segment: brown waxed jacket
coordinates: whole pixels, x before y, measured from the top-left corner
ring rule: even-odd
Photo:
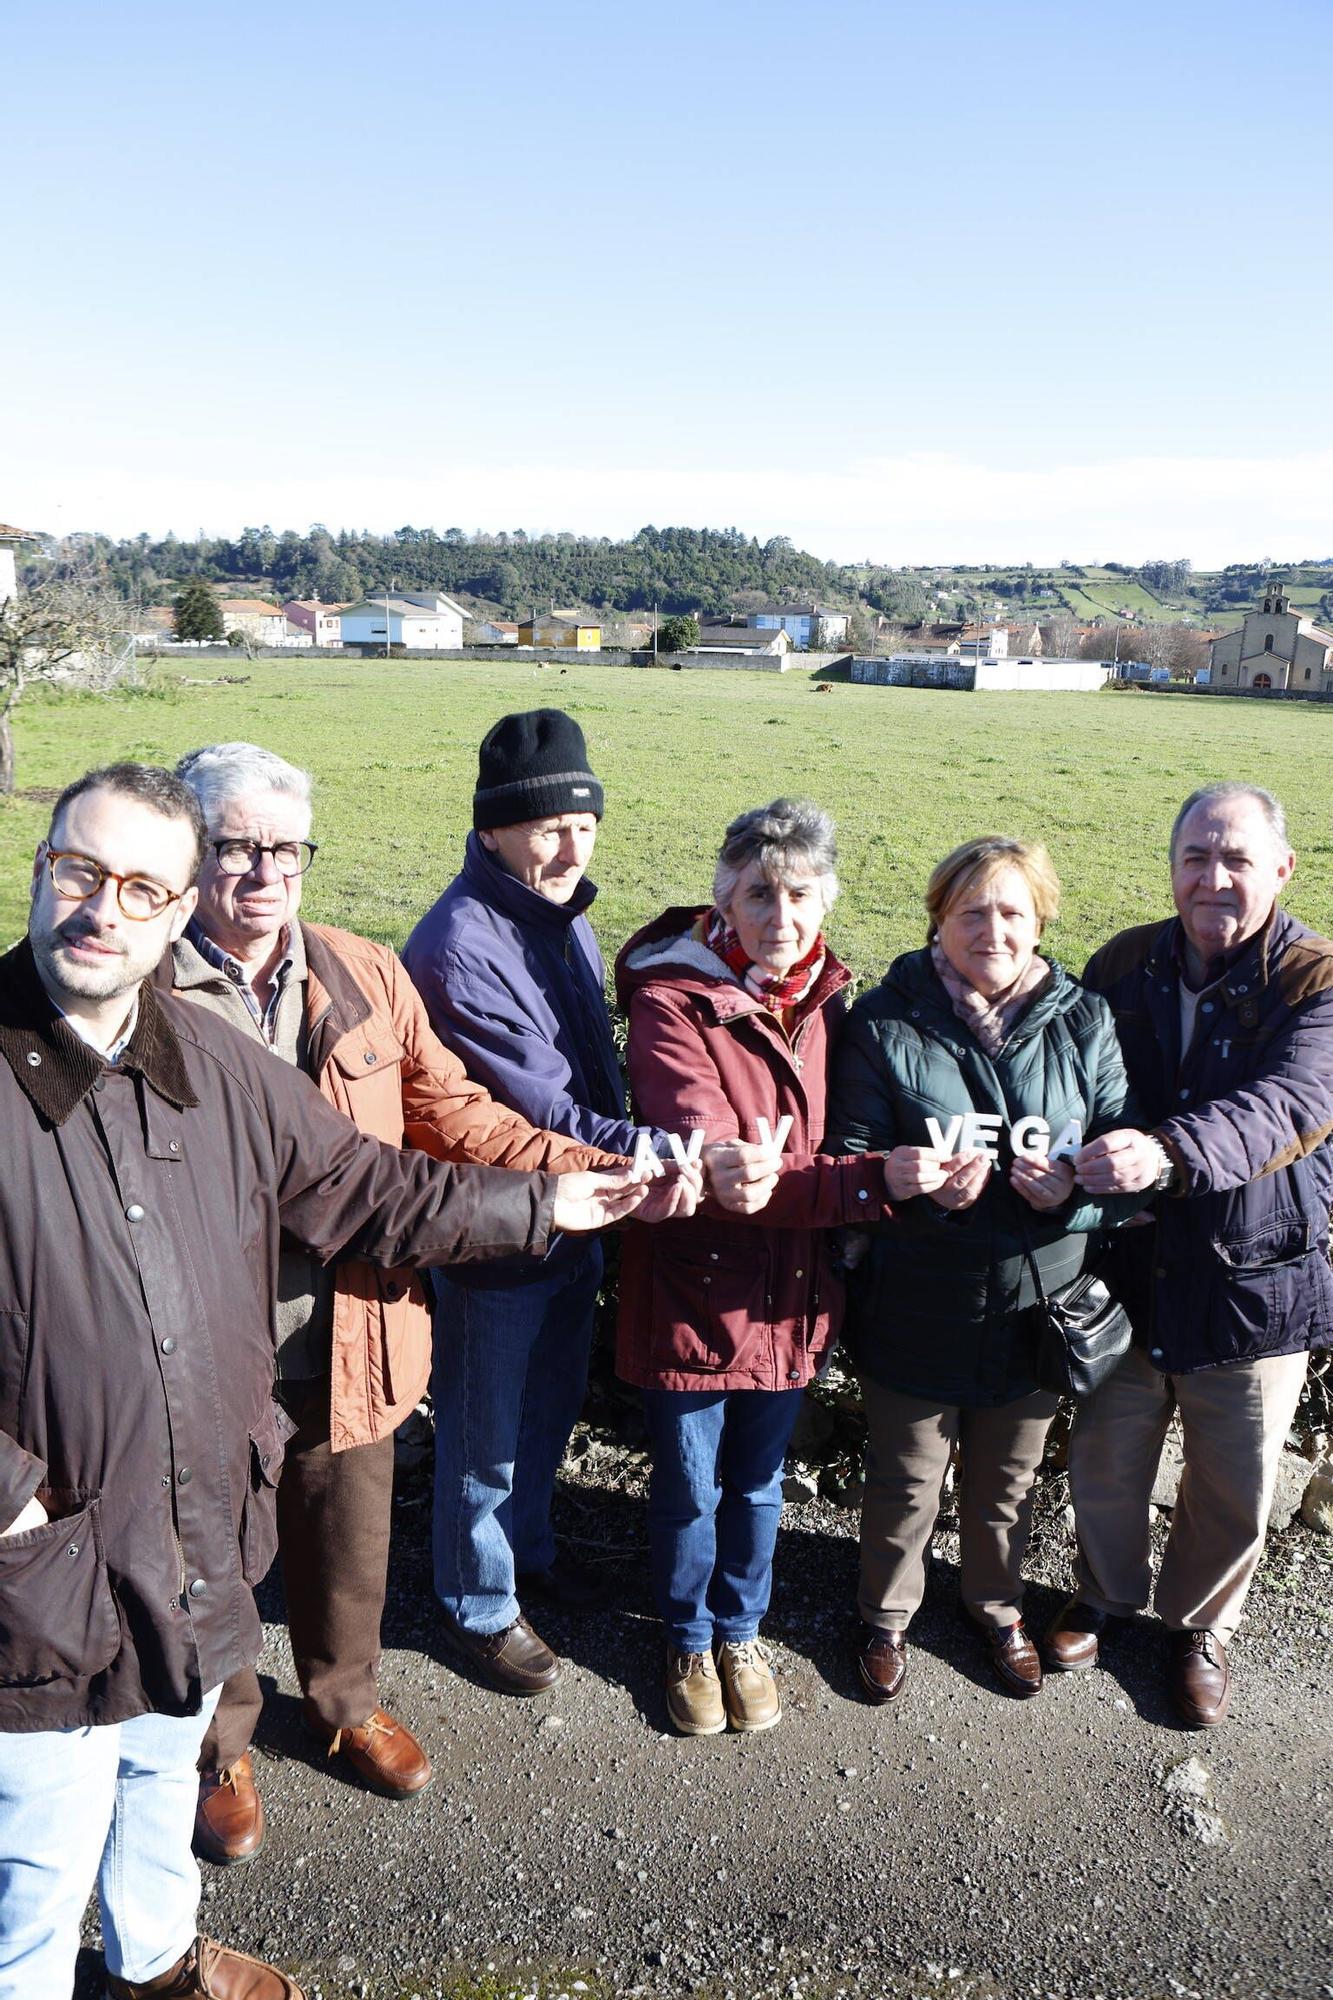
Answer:
[[[81,1041],[46,999],[26,941],[0,959],[0,1521],[12,1521],[35,1491],[52,1517],[47,1525],[0,1539],[0,1729],[27,1731],[110,1723],[143,1712],[196,1713],[203,1694],[256,1657],[261,1632],[249,1585],[267,1569],[276,1540],[272,1498],[288,1426],[272,1401],[274,1292],[280,1229],[329,1262],[352,1254],[402,1268],[545,1250],[555,1192],[551,1177],[477,1167],[461,1170],[362,1136],[305,1078],[208,1013],[143,986],[131,1044],[115,1069]]]
[[[309,1073],[326,1099],[372,1137],[453,1161],[559,1173],[622,1167],[623,1159],[534,1127],[468,1078],[459,1058],[435,1037],[420,997],[399,960],[386,947],[339,928],[301,923],[307,963],[306,1010]],[[418,1401],[430,1379],[431,1319],[422,1283],[411,1270],[386,1270],[361,1259],[338,1263],[334,1276],[330,1436],[335,1452],[389,1436]]]

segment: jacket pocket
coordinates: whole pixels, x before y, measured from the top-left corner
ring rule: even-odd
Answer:
[[[44,1493],[39,1494],[53,1514],[63,1503],[72,1509],[40,1526],[0,1539],[0,1687],[18,1688],[87,1681],[107,1667],[120,1649],[120,1624],[107,1573],[100,1517],[100,1498],[82,1493]]]
[[[1290,1209],[1271,1215],[1247,1230],[1227,1232],[1213,1238],[1213,1249],[1220,1261],[1234,1271],[1260,1270],[1302,1258],[1316,1247],[1317,1236],[1311,1220],[1298,1210]]]
[[[658,1366],[706,1374],[731,1372],[741,1366],[760,1341],[768,1322],[767,1264],[731,1251],[703,1247],[687,1250],[658,1250],[654,1264],[653,1316]]]
[[[265,1576],[277,1552],[278,1538],[275,1493],[281,1474],[287,1443],[297,1427],[279,1405],[273,1403],[249,1432],[247,1481],[240,1533],[242,1575],[248,1584],[257,1585]]]

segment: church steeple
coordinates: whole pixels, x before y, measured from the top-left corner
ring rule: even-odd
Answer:
[[[1289,609],[1289,600],[1281,581],[1272,580],[1265,587],[1263,602],[1263,614],[1268,615],[1286,615]]]

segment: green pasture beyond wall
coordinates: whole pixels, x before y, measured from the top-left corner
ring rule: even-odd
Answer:
[[[1299,861],[1288,903],[1318,928],[1333,926],[1333,838],[1329,781],[1333,709],[1128,694],[974,694],[838,685],[819,693],[809,677],[667,672],[589,664],[542,668],[529,662],[294,661],[290,658],[235,665],[246,684],[186,686],[182,668],[155,668],[149,690],[103,698],[33,693],[16,713],[19,795],[0,804],[0,939],[23,930],[31,849],[45,829],[51,793],[88,765],[123,756],[168,763],[203,742],[250,738],[309,768],[316,776],[318,860],[307,882],[305,912],[397,945],[456,870],[468,823],[477,741],[506,710],[563,706],[581,721],[609,802],[592,873],[602,887],[593,915],[608,960],[628,932],[669,903],[705,900],[721,831],[736,812],[785,792],[809,794],[839,821],[843,893],[829,926],[832,943],[865,980],[922,937],[921,893],[932,862],[959,840],[985,830],[1013,831],[1047,840],[1065,887],[1064,909],[1050,946],[1074,968],[1112,930],[1167,912],[1166,837],[1178,801],[1200,782],[1236,776],[1272,787],[1286,802]]]

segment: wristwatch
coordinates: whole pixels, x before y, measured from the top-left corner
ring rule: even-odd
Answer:
[[[1169,1192],[1177,1181],[1177,1167],[1175,1162],[1155,1135],[1148,1134],[1159,1155],[1160,1164],[1152,1186],[1154,1192]]]

